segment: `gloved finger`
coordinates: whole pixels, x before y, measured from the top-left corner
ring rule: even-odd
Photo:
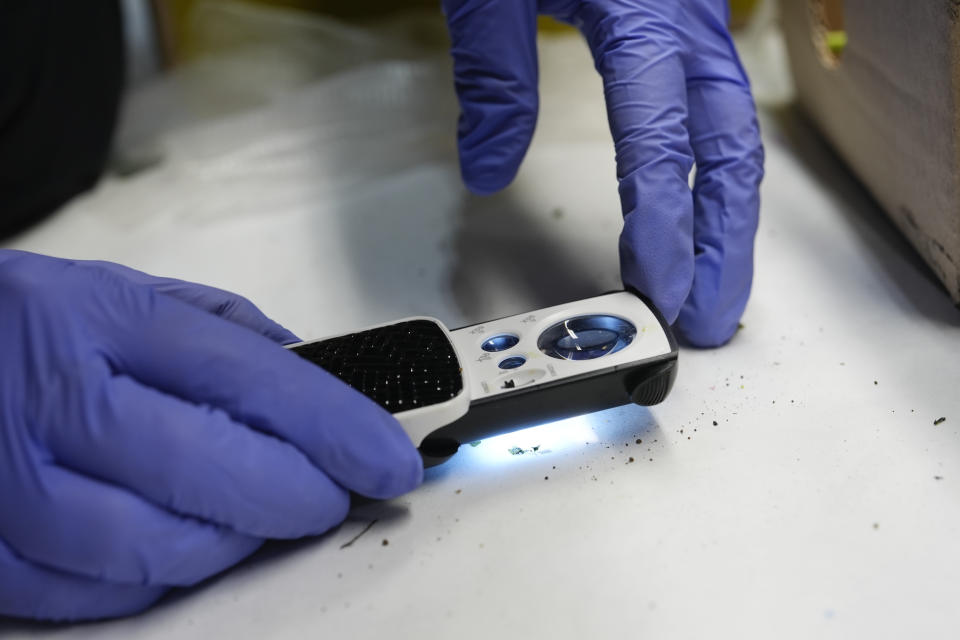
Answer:
[[[686,80],[680,44],[675,38],[672,25],[664,23],[663,10],[636,3],[612,17],[606,4],[584,4],[576,16],[593,54],[596,66],[603,79],[609,121],[615,144],[619,190],[625,222],[620,241],[621,272],[625,283],[650,297],[669,322],[673,323],[689,293],[694,273],[693,246],[693,201],[687,178],[694,163],[686,126]]]
[[[76,261],[74,265],[104,270],[121,276],[130,282],[148,286],[160,293],[176,298],[196,307],[257,332],[280,344],[288,344],[300,341],[297,336],[268,317],[246,298],[231,292],[204,285],[171,278],[153,276],[116,263],[101,261]]]
[[[19,617],[50,621],[67,622],[131,615],[149,607],[167,591],[167,587],[157,586],[122,585],[92,579],[39,566],[21,559],[0,539],[0,615]]]
[[[514,178],[533,136],[538,110],[536,30],[537,4],[535,0],[443,0],[452,46],[455,86],[461,109],[458,127],[458,142],[462,176],[468,188],[477,194],[490,194],[507,186]]]
[[[127,373],[144,384],[192,402],[222,409],[237,421],[286,440],[305,453],[310,460],[343,487],[369,497],[390,498],[415,488],[422,480],[422,459],[399,423],[378,405],[319,367],[253,333],[199,311],[179,301],[158,296],[136,323],[112,323],[103,329],[115,346],[108,355],[114,370]]]
[[[83,394],[69,412],[88,423],[55,432],[47,444],[55,458],[64,466],[127,488],[158,505],[172,511],[230,527],[237,532],[257,537],[290,538],[322,533],[344,520],[350,505],[348,493],[314,465],[293,445],[235,422],[223,411],[189,403],[146,387],[124,375],[105,379],[101,392]]]
[[[31,477],[18,479],[20,486],[15,489],[23,504],[32,504],[31,509],[20,511],[17,522],[0,521],[0,535],[20,557],[45,567],[109,582],[142,585],[188,586],[232,566],[255,551],[262,543],[261,539],[240,534],[226,528],[170,513],[124,489],[57,466],[40,464]],[[14,490],[8,484],[3,491]]]
[[[255,331],[275,342],[285,345],[301,341],[296,335],[267,316],[247,298],[231,292],[204,285],[172,279],[164,278],[154,285],[156,290],[162,294],[171,296],[220,317]]]
[[[750,294],[753,272],[753,250],[759,215],[759,185],[763,175],[763,151],[753,102],[745,75],[736,61],[731,44],[723,63],[712,60],[709,74],[703,73],[691,79],[688,85],[689,127],[698,170],[694,188],[695,210],[694,240],[695,250],[695,273],[693,287],[679,315],[677,327],[681,335],[694,345],[707,347],[722,345],[734,335]]]

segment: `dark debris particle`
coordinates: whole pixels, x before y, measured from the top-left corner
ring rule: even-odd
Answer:
[[[629,463],[633,463],[635,461],[634,457],[629,457],[628,462]]]
[[[544,476],[544,480],[549,480],[549,476]]]
[[[879,523],[874,522],[872,526],[873,526],[873,529],[879,529]]]
[[[455,494],[460,494],[462,493],[462,489],[457,489],[455,492]]]
[[[718,426],[718,422],[715,420],[713,420],[712,423],[713,426]]]
[[[388,539],[383,539],[381,545],[384,546],[388,546],[389,544],[389,543]]]
[[[351,539],[345,543],[340,546],[340,550],[350,547],[361,537],[365,534],[376,524],[378,520],[374,519],[361,531]]]
[[[946,421],[946,417],[940,417],[935,420],[933,424],[936,426]]]
[[[637,444],[642,444],[642,439],[637,438],[635,442]]]
[[[943,476],[936,475],[932,477],[938,481],[943,479]]]
[[[874,380],[873,383],[874,385],[878,385],[878,381],[876,380]]]

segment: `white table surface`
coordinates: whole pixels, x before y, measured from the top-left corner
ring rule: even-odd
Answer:
[[[625,407],[486,441],[427,473],[423,487],[400,499],[357,507],[341,527],[320,538],[269,546],[251,560],[132,619],[65,628],[0,622],[0,635],[12,638],[304,638],[456,637],[843,638],[956,638],[960,615],[955,599],[960,578],[960,313],[881,212],[795,111],[762,99],[767,165],[754,292],[740,332],[728,347],[711,351],[682,350],[679,380],[667,402],[654,408]],[[402,62],[364,61],[341,73],[311,79],[255,107],[161,136],[166,161],[129,179],[111,178],[45,223],[5,246],[67,256],[111,259],[155,273],[201,281],[241,292],[302,336],[312,337],[412,314],[434,314],[452,327],[601,292],[616,286],[619,207],[600,84],[578,39],[552,38],[543,42],[543,112],[534,145],[514,186],[491,198],[471,197],[459,182],[453,139],[455,109],[445,56]],[[759,98],[783,77],[752,49],[751,72],[773,79],[756,89]],[[538,452],[512,456],[508,449],[536,445]],[[350,547],[341,547],[375,519],[373,527]]]

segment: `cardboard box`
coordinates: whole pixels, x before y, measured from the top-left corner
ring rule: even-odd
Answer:
[[[960,72],[960,3],[955,0],[781,0],[780,9],[799,101],[817,125],[943,282],[954,302],[960,304]]]

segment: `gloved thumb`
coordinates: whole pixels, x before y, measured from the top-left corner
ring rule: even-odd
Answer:
[[[535,0],[443,0],[452,46],[455,86],[461,108],[458,130],[458,146],[463,180],[471,191],[484,195],[499,191],[513,180],[529,146],[534,130],[538,111],[536,30],[537,4]]]

